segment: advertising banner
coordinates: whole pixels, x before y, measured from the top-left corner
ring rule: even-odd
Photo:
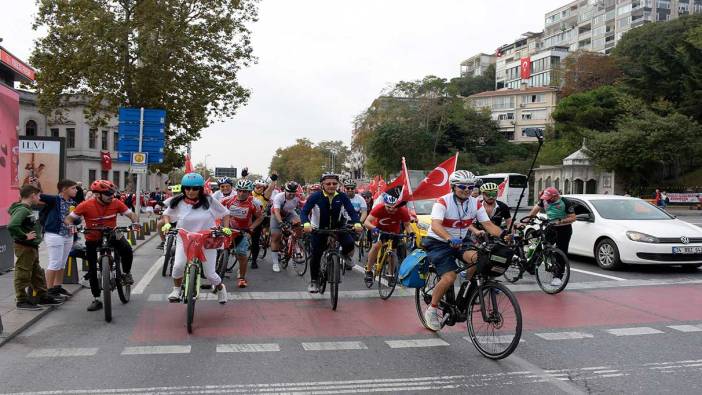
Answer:
[[[668,193],[667,195],[669,199],[670,203],[697,203],[702,202],[702,194],[696,193]]]
[[[56,184],[63,178],[64,171],[63,150],[63,138],[49,137],[28,137],[22,136],[19,140],[19,174],[20,186],[30,183],[32,179],[37,178],[39,187],[43,193],[50,194],[57,194]]]
[[[9,215],[7,211],[10,205],[18,199],[18,149],[17,128],[19,117],[19,96],[15,91],[0,83],[0,226],[7,226],[9,219]]]

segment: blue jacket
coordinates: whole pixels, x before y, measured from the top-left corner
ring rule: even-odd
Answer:
[[[333,195],[327,196],[322,190],[309,196],[301,212],[301,220],[303,224],[310,222],[309,217],[311,211],[315,205],[319,207],[320,215],[319,229],[337,229],[341,227],[345,224],[345,218],[340,214],[343,206],[351,218],[352,223],[359,223],[360,219],[350,200],[346,194],[337,192]]]
[[[48,215],[46,216],[46,220],[44,224],[44,233],[52,233],[59,234],[63,222],[65,218],[61,218],[60,211],[60,200],[62,199],[60,195],[52,195],[40,194],[40,200],[46,204],[46,207],[41,210],[48,210]],[[71,200],[68,204],[75,206],[75,202]]]

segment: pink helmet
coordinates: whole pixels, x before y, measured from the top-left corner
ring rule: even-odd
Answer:
[[[540,199],[548,200],[554,197],[556,197],[560,196],[560,192],[554,187],[547,187],[542,193],[540,197]]]

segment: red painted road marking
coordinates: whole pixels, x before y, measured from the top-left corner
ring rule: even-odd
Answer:
[[[419,324],[413,298],[397,298],[384,301],[377,299],[349,300],[341,299],[338,312],[331,311],[327,300],[275,301],[237,301],[221,306],[211,301],[200,302],[196,310],[194,336],[210,338],[331,338],[377,336],[407,336],[430,333]],[[566,292],[553,296],[538,292],[524,292],[517,295],[522,309],[525,330],[605,326],[702,320],[702,285],[625,288]],[[159,305],[151,304],[141,312],[131,340],[135,342],[169,342],[186,340],[188,336],[184,327],[185,305],[164,303]],[[465,332],[465,323],[444,330],[452,332]]]

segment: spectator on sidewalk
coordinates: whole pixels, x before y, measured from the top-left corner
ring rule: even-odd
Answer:
[[[76,205],[81,203],[85,200],[86,200],[85,192],[82,185],[82,182],[78,181],[76,187],[76,194],[74,200],[76,204]]]
[[[654,198],[654,203],[657,207],[661,207],[662,206],[662,202],[661,193],[659,189],[655,189]]]
[[[20,201],[12,204],[8,211],[11,216],[8,229],[14,241],[14,248],[17,259],[15,265],[14,281],[17,309],[36,310],[40,309],[30,298],[26,288],[30,286],[37,293],[39,305],[60,305],[63,301],[52,297],[47,291],[44,272],[39,263],[39,255],[38,248],[42,239],[41,224],[33,217],[31,207],[39,203],[39,196],[40,190],[29,183],[20,189]]]
[[[46,272],[47,287],[50,295],[56,298],[68,297],[73,295],[62,287],[66,263],[74,242],[74,232],[72,227],[67,226],[64,222],[67,215],[75,209],[76,205],[74,199],[77,192],[77,183],[67,179],[60,181],[57,185],[58,195],[52,195],[40,194],[40,200],[46,205],[41,212],[46,213],[44,218],[39,217],[44,229],[44,237],[48,250],[48,262]]]
[[[669,202],[669,198],[666,191],[663,191],[661,194],[661,206],[662,208],[666,208]]]

